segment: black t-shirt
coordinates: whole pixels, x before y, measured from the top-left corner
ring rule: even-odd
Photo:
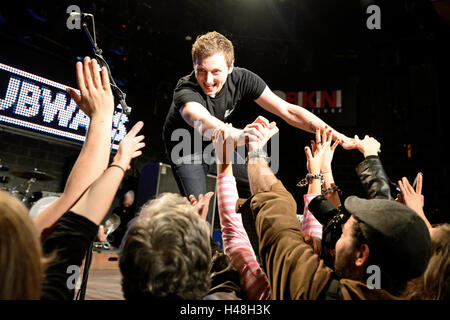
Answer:
[[[55,252],[56,256],[45,269],[45,278],[43,284],[41,298],[43,300],[72,300],[74,297],[74,288],[69,288],[68,283],[69,277],[75,276],[75,270],[68,267],[81,267],[82,263],[87,251],[97,235],[98,227],[95,223],[85,217],[69,211],[60,218],[51,234],[43,244],[44,254],[48,255]]]
[[[266,87],[266,83],[256,74],[244,68],[234,67],[232,73],[228,75],[227,80],[219,94],[214,98],[205,95],[203,91],[197,82],[194,71],[179,80],[174,90],[173,100],[164,124],[163,131],[163,138],[168,152],[180,141],[171,141],[171,136],[173,131],[180,128],[188,130],[191,135],[191,143],[193,144],[194,135],[198,138],[199,134],[193,127],[186,123],[179,112],[179,109],[188,102],[197,102],[207,109],[212,115],[222,121],[226,121],[239,103],[246,100],[253,101],[260,97]]]

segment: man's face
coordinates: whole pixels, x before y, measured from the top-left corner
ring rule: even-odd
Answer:
[[[335,271],[338,276],[342,278],[346,278],[355,279],[355,268],[356,252],[354,243],[353,234],[353,224],[358,222],[352,215],[343,226],[341,236],[337,242],[335,247],[336,251],[334,266]]]
[[[222,89],[227,79],[228,74],[232,73],[233,66],[229,67],[226,62],[224,55],[221,53],[217,53],[205,58],[199,58],[196,65],[194,62],[194,68],[197,81],[204,93],[208,96],[212,97],[216,97]]]

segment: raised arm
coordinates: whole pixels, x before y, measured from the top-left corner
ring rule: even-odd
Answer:
[[[226,130],[219,130],[214,131],[213,140],[217,159],[217,186],[219,215],[221,227],[224,250],[233,265],[239,273],[240,277],[240,281],[247,298],[251,300],[265,300],[271,298],[270,286],[266,275],[259,264],[243,224],[241,215],[236,213],[235,209],[238,196],[235,179],[232,170],[231,158],[234,148],[234,140],[230,137],[226,135]]]
[[[393,199],[390,190],[390,181],[383,167],[378,155],[381,145],[375,138],[366,135],[363,140],[360,140],[358,136],[355,136],[355,141],[358,149],[363,155],[365,159],[360,163],[357,166],[355,170],[369,198]]]
[[[85,217],[98,225],[100,224],[109,209],[126,170],[130,168],[130,160],[143,154],[141,150],[145,145],[143,135],[137,136],[144,124],[142,121],[137,122],[120,143],[118,151],[114,157],[112,163],[103,173],[88,189],[73,207],[71,211]]]
[[[260,256],[271,286],[272,299],[317,299],[319,295],[331,276],[331,270],[325,267],[319,257],[304,240],[300,224],[297,218],[297,209],[295,200],[271,171],[265,157],[260,154],[249,160],[248,171],[249,181],[253,196],[250,200],[250,208],[255,218],[255,222],[260,248]],[[262,147],[257,144],[249,144],[250,152]],[[313,280],[316,285],[312,286]]]
[[[306,149],[308,171],[317,171],[317,160],[320,164],[320,173],[323,178],[323,187],[320,186],[320,180],[316,179],[318,181],[310,180],[308,187],[308,193],[304,197],[304,211],[302,223],[302,229],[306,242],[312,245],[316,254],[321,255],[322,226],[320,223],[309,210],[309,204],[313,198],[321,194],[324,189],[325,195],[332,202],[335,207],[340,207],[340,202],[339,195],[333,179],[331,164],[334,152],[339,143],[337,139],[332,146],[332,136],[331,131],[326,126],[321,132],[320,128],[316,130],[316,141],[311,141],[312,152]]]
[[[129,166],[130,160],[140,155],[140,150],[144,145],[142,136],[135,137],[144,124],[139,121],[129,132],[122,141],[112,163],[102,174],[87,190],[71,209],[71,212],[65,213],[55,226],[54,230],[45,241],[43,246],[46,254],[54,253],[55,256],[46,268],[45,277],[42,293],[42,299],[61,300],[69,300],[73,298],[74,286],[70,286],[70,279],[74,277],[69,275],[81,265],[84,257],[98,230],[98,226],[106,214],[116,193],[125,172]]]
[[[337,208],[342,204],[339,197],[339,189],[336,185],[334,179],[332,168],[332,162],[335,150],[339,144],[341,140],[337,140],[332,144],[332,131],[326,127],[321,130],[317,129],[316,132],[316,142],[312,141],[311,142],[314,155],[317,151],[317,145],[324,149],[324,153],[321,161],[320,172],[323,176],[324,180],[322,189],[325,197]]]
[[[74,90],[69,88],[68,92],[78,105],[91,119],[85,142],[66,183],[64,191],[60,198],[38,215],[33,221],[40,235],[44,229],[50,229],[58,220],[61,216],[71,208],[84,192],[103,172],[109,162],[111,131],[114,106],[114,100],[111,89],[107,70],[104,66],[99,74],[97,61],[86,57],[83,62],[77,62],[76,67],[76,72],[78,85],[81,92],[81,97]]]
[[[332,130],[333,140],[342,140],[342,146],[346,149],[353,149],[356,147],[352,139],[334,129],[318,117],[304,108],[287,102],[279,97],[271,91],[269,87],[266,87],[260,97],[255,100],[261,107],[270,112],[275,114],[280,117],[292,126],[296,127],[308,132],[315,133],[317,128],[323,128],[326,126]]]

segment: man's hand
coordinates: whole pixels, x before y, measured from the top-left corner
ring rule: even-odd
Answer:
[[[199,214],[202,219],[206,221],[207,216],[209,208],[209,204],[211,199],[214,194],[212,191],[205,194],[206,195],[200,194],[199,194],[198,198],[198,202],[194,195],[190,195],[189,198],[190,203],[192,204]]]
[[[227,130],[226,136],[231,138],[234,142],[234,148],[237,146],[242,146],[245,144],[245,140],[243,137],[244,132],[243,131],[242,129],[238,129],[231,126],[231,124],[224,124],[226,125],[218,129],[220,129]]]
[[[381,152],[380,149],[381,144],[374,138],[367,135],[365,135],[364,139],[360,140],[358,136],[356,134],[354,140],[356,144],[359,151],[363,154],[365,158],[372,155],[378,155],[379,152]]]
[[[83,63],[77,62],[76,67],[77,83],[81,92],[81,96],[77,94],[75,90],[71,88],[67,88],[67,91],[77,104],[81,110],[91,118],[98,115],[112,116],[114,109],[114,100],[109,80],[108,70],[102,66],[101,73],[101,77],[98,68],[98,64],[96,60],[85,56]]]
[[[114,157],[113,164],[118,165],[122,168],[126,170],[130,169],[130,163],[131,159],[136,158],[142,154],[141,148],[145,147],[144,139],[144,135],[136,136],[142,128],[144,124],[142,121],[138,121],[122,140],[119,145],[118,151]]]
[[[336,139],[339,140],[340,143],[342,147],[346,150],[352,150],[357,148],[357,145],[355,140],[348,137],[344,135],[341,136]]]
[[[279,130],[275,122],[270,122],[262,116],[258,116],[256,120],[252,123],[247,125],[244,129],[244,136],[249,147],[249,151],[263,148],[264,146],[272,136],[276,134]]]

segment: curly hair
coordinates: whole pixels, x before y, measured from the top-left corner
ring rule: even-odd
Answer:
[[[122,275],[122,290],[126,299],[158,298],[167,299],[202,299],[207,293],[210,287],[211,250],[209,229],[208,225],[188,202],[178,194],[165,193],[155,199],[148,202],[141,210],[138,216],[129,228],[120,249],[120,258],[119,265]]]
[[[198,36],[192,47],[192,60],[196,65],[199,58],[204,58],[208,57],[217,53],[222,53],[224,56],[228,67],[231,67],[234,60],[234,48],[232,42],[223,35],[215,31],[212,31],[200,36]]]

